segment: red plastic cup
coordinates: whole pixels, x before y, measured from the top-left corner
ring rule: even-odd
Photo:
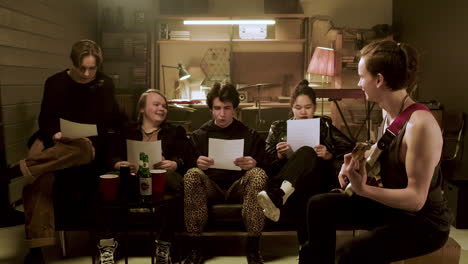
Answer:
[[[103,201],[108,202],[116,201],[118,192],[119,186],[119,176],[114,174],[106,174],[100,176],[100,190],[102,197]]]
[[[152,186],[153,200],[160,200],[163,198],[164,194],[166,177],[166,173],[167,171],[163,169],[154,169],[156,170],[151,170],[150,172],[152,176]]]

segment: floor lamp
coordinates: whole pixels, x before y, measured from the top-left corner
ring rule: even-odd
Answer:
[[[164,94],[166,94],[166,90],[165,75],[165,68],[173,68],[178,69],[179,73],[178,72],[179,80],[184,80],[190,78],[191,76],[189,73],[181,63],[178,63],[178,66],[162,65],[162,72],[163,82]]]
[[[334,76],[334,50],[330,48],[320,47],[316,47],[312,57],[307,71],[312,74],[321,75],[321,87],[324,88],[324,82],[325,76]],[[321,111],[323,116],[323,97],[322,100],[322,107]]]

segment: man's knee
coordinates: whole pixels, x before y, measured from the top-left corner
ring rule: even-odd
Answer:
[[[308,146],[303,146],[296,150],[295,153],[296,157],[306,157],[308,158],[313,157],[317,157],[315,150],[312,147]]]
[[[192,168],[188,170],[184,176],[183,183],[184,181],[184,185],[194,184],[201,183],[201,178],[204,173],[201,169],[197,168]]]
[[[248,180],[246,181],[249,183],[258,186],[262,186],[267,184],[268,178],[267,174],[266,173],[263,169],[256,167],[247,171],[246,174]]]

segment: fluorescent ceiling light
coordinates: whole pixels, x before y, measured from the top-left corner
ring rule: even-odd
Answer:
[[[229,25],[250,24],[262,24],[273,25],[275,24],[275,20],[184,20],[184,25]]]

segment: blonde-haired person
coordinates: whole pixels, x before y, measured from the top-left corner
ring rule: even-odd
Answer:
[[[442,148],[441,130],[433,116],[427,109],[420,105],[416,105],[418,110],[414,111],[405,124],[400,132],[383,151],[379,160],[383,187],[376,187],[366,184],[367,175],[365,167],[365,160],[359,161],[352,160],[351,154],[346,154],[339,178],[341,186],[345,187],[346,177],[351,183],[356,196],[349,196],[342,194],[320,194],[309,199],[307,219],[308,223],[309,239],[307,258],[303,263],[388,263],[422,255],[442,247],[448,238],[451,220],[451,216],[441,190],[441,178],[439,164]],[[418,53],[411,45],[389,41],[372,42],[361,50],[361,57],[358,67],[360,79],[358,84],[365,93],[368,100],[379,104],[387,113],[382,127],[386,129],[399,114],[410,106],[414,107],[415,102],[408,94],[406,88],[414,83],[418,67]],[[369,231],[346,242],[336,249],[336,227],[343,224],[349,224]]]
[[[183,190],[183,176],[189,168],[194,167],[195,152],[189,140],[183,127],[174,125],[167,122],[168,106],[165,96],[157,90],[150,89],[141,94],[137,104],[137,122],[127,126],[123,133],[112,140],[108,162],[109,166],[114,169],[119,169],[121,165],[127,165],[131,168],[132,172],[136,172],[136,164],[130,163],[127,159],[126,139],[148,142],[161,140],[162,154],[163,160],[155,164],[150,164],[150,168],[161,169],[167,170],[165,188],[166,193],[175,194],[182,194]],[[174,199],[169,202],[158,210],[157,217],[160,224],[157,231],[158,237],[155,242],[155,248],[154,253],[157,264],[163,264],[170,263],[170,247],[174,235],[174,231],[178,224],[183,226],[183,212],[182,195],[179,199]],[[101,263],[109,264],[114,263],[114,254],[117,247],[117,241],[115,241],[112,228],[112,219],[106,219],[106,212],[101,212],[101,232],[103,232],[99,245]]]

